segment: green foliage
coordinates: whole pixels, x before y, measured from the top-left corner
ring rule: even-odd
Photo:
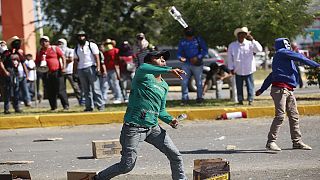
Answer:
[[[314,68],[308,67],[307,70],[306,74],[308,82],[307,80],[307,84],[309,85],[319,85],[320,88],[320,69],[318,68]],[[318,63],[320,63],[320,56],[318,56],[313,59],[313,60]]]
[[[167,1],[162,0],[155,2],[150,2],[147,0],[112,0],[108,1],[98,0],[58,0],[60,1],[52,0],[42,1],[41,0],[43,9],[50,24],[49,25],[55,33],[53,39],[55,40],[61,37],[66,37],[74,42],[74,34],[80,30],[84,30],[88,34],[89,38],[93,39],[97,41],[102,41],[108,38],[112,38],[120,41],[127,40],[134,42],[136,33],[142,32],[146,34],[149,38],[154,39],[159,35],[158,28],[161,22],[154,20],[155,10],[164,9],[163,3],[165,5]]]
[[[210,47],[221,45],[226,45],[235,40],[233,32],[237,27],[247,26],[252,31],[252,35],[264,45],[272,47],[275,38],[282,37],[292,38],[302,33],[304,28],[312,22],[313,14],[306,12],[311,0],[201,0],[168,0],[149,1],[147,0],[111,0],[107,1],[99,0],[49,0],[41,2],[51,29],[54,31],[54,39],[66,36],[71,40],[73,34],[80,30],[86,31],[89,35],[89,37],[99,41],[109,38],[113,38],[119,41],[128,40],[133,44],[135,40],[135,36],[138,32],[142,32],[146,34],[148,40],[153,44],[177,45],[179,40],[183,35],[183,29],[178,22],[174,20],[168,12],[168,8],[173,5],[181,12],[184,19],[190,26],[195,28],[197,33],[205,39]]]

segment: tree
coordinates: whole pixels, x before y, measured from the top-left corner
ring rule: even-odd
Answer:
[[[57,39],[60,36],[66,36],[71,39],[72,35],[80,30],[84,30],[88,33],[90,37],[100,41],[109,38],[113,38],[119,41],[126,40],[134,42],[135,36],[138,32],[142,32],[146,34],[148,39],[154,44],[177,45],[179,40],[183,35],[183,28],[172,18],[168,12],[169,6],[175,5],[178,10],[182,13],[183,17],[188,24],[196,29],[196,32],[204,38],[210,47],[218,45],[227,45],[235,39],[233,32],[237,27],[247,26],[251,30],[254,37],[264,45],[272,47],[276,37],[285,37],[292,38],[302,33],[305,27],[311,23],[314,16],[307,11],[311,0],[254,0],[192,0],[188,1],[182,0],[171,0],[167,1],[163,0],[154,1],[142,0],[111,0],[107,1],[99,0],[61,0],[57,1],[53,0],[46,1],[42,1],[42,5],[51,29],[56,32],[53,39]]]
[[[102,41],[108,38],[113,38],[119,41],[128,40],[134,41],[136,33],[142,32],[146,34],[151,38],[156,38],[159,34],[156,27],[159,27],[159,22],[153,20],[153,15],[155,10],[164,8],[162,4],[166,4],[164,0],[150,3],[148,0],[112,0],[108,1],[98,0],[60,0],[58,1],[52,0],[42,1],[42,6],[47,18],[50,23],[49,25],[55,32],[53,39],[57,39],[62,36],[66,36],[72,40],[72,35],[73,35],[80,30],[84,30],[89,36],[97,41]]]

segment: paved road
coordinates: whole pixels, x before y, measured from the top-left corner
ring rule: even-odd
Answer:
[[[285,121],[284,125],[281,129],[278,144],[284,150],[276,155],[264,150],[267,132],[272,118],[247,119],[223,121],[184,121],[179,129],[172,129],[166,125],[162,125],[168,132],[183,155],[185,163],[185,168],[189,178],[192,179],[193,160],[207,158],[222,158],[230,161],[232,179],[253,179],[290,179],[303,180],[307,179],[316,180],[320,179],[320,136],[319,132],[320,126],[320,116],[302,116],[301,127],[305,143],[310,144],[314,149],[310,151],[292,150],[288,125],[288,121]],[[11,160],[30,160],[35,162],[31,164],[21,165],[0,165],[0,173],[8,172],[10,170],[30,170],[33,180],[43,180],[47,179],[54,180],[66,179],[66,174],[67,170],[86,169],[100,170],[120,160],[116,157],[96,160],[91,158],[92,154],[91,145],[92,140],[111,139],[118,138],[121,126],[120,124],[109,124],[107,125],[91,125],[71,127],[62,127],[27,129],[0,130],[0,162]],[[169,163],[165,156],[152,146],[146,143],[142,143],[139,150],[139,156],[134,170],[127,175],[121,176],[115,179],[123,180],[125,179],[148,180],[161,180],[170,179],[170,174]],[[43,142],[32,142],[36,139],[47,138],[58,137],[63,139],[59,141]],[[226,145],[236,145],[236,151],[225,151]]]
[[[181,87],[179,86],[171,86],[168,95],[167,100],[177,100],[181,99]],[[309,86],[305,88],[296,88],[295,90],[295,94],[311,94],[318,93],[320,92],[318,87],[316,86]],[[204,99],[214,99],[216,98],[215,91],[216,90],[210,90],[205,94]],[[230,97],[230,91],[227,89],[223,89],[221,95],[222,99],[229,99]],[[46,108],[50,109],[49,103],[48,100],[43,100],[39,105],[38,103],[37,107],[42,108]],[[78,102],[76,98],[72,97],[70,98],[69,99],[70,107],[78,106]],[[189,95],[190,99],[196,99],[196,92],[190,92]],[[264,92],[261,96],[270,96],[270,88]],[[3,107],[3,102],[0,102],[0,113],[2,113]],[[62,110],[62,107],[59,99],[58,102],[58,108]],[[108,95],[108,98],[111,99],[113,98],[111,91]],[[259,85],[259,83],[257,83],[256,88],[257,90],[261,85],[261,81]],[[32,103],[32,107],[35,108],[36,106],[33,101]],[[245,90],[244,93],[245,98],[247,97],[246,92]],[[113,102],[110,99],[108,103],[109,103]],[[10,109],[13,113],[13,110],[11,106]],[[24,105],[21,105],[22,109],[24,108]]]

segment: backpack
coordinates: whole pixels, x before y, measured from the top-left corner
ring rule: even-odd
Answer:
[[[75,53],[79,59],[79,57],[77,52],[78,48],[78,45],[76,45],[75,49]],[[92,42],[88,41],[89,43],[89,48],[92,55],[93,53],[93,52],[90,45],[90,43]]]

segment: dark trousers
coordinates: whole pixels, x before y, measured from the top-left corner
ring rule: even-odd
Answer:
[[[17,76],[15,75],[13,71],[8,71],[12,74],[8,77],[1,77],[1,81],[0,79],[1,84],[4,84],[3,91],[4,89],[3,95],[4,107],[4,111],[9,111],[10,102],[12,99],[12,104],[15,111],[18,111],[19,109],[19,84]]]
[[[45,81],[46,90],[51,109],[53,110],[57,109],[57,97],[59,97],[61,101],[63,108],[68,108],[69,106],[68,97],[67,97],[65,81],[60,70],[58,70],[54,72],[48,72],[48,74]]]
[[[82,96],[81,97],[81,92],[80,87],[78,82],[74,81],[73,75],[71,74],[65,74],[64,76],[65,80],[65,84],[66,84],[66,80],[68,80],[72,87],[74,91],[75,95],[78,100],[81,100]]]

